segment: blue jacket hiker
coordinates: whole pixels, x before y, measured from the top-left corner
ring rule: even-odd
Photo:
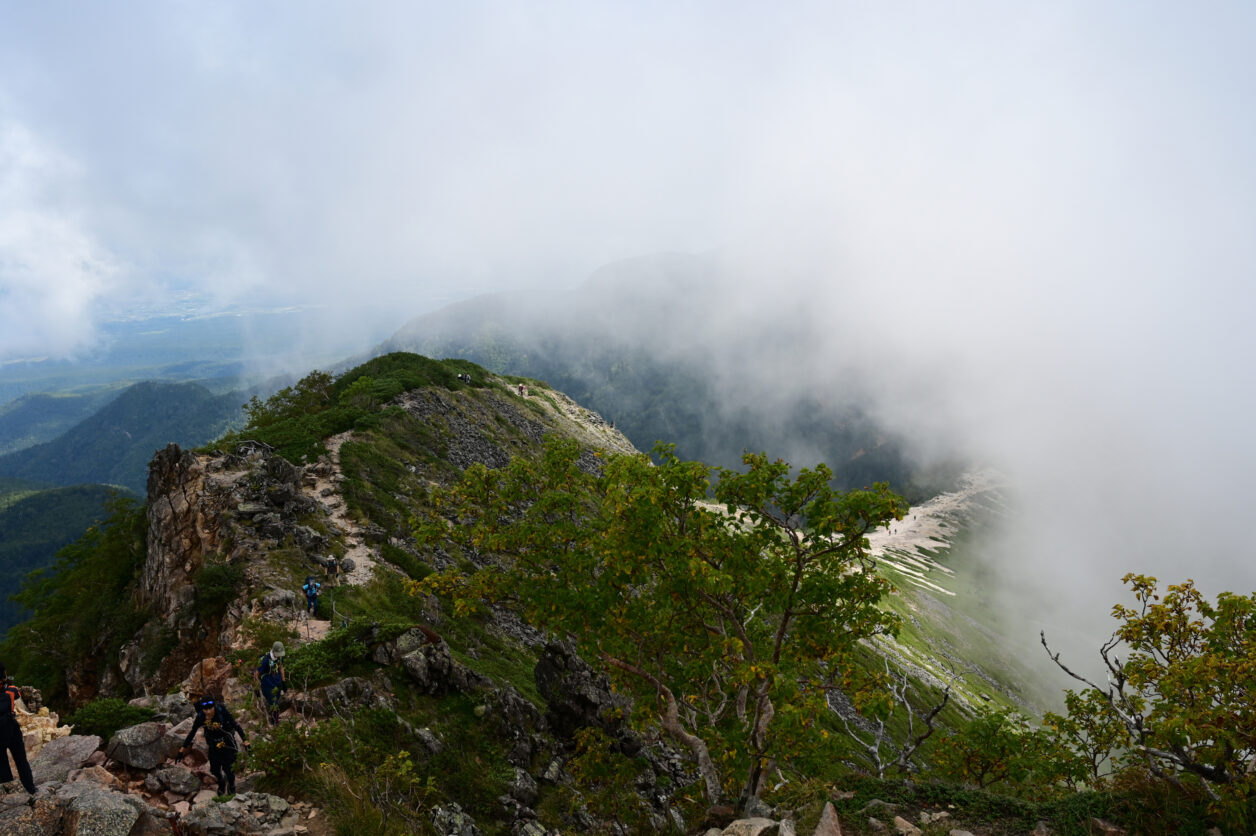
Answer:
[[[286,688],[285,676],[282,660],[285,655],[283,642],[276,641],[271,650],[260,658],[254,676],[266,705],[266,716],[271,724],[278,723],[278,702],[281,691]]]
[[[10,783],[14,777],[8,761],[11,754],[23,788],[32,795],[31,804],[36,791],[31,768],[27,759],[22,731],[17,721],[16,703],[21,697],[19,689],[8,683],[4,665],[0,662],[0,783]]]
[[[197,712],[193,726],[186,737],[180,750],[181,757],[189,749],[198,729],[203,729],[207,747],[211,772],[218,781],[218,795],[235,795],[234,761],[239,750],[234,735],[238,735],[241,745],[248,747],[245,732],[226,707],[210,696],[205,696],[197,704]]]
[[[321,588],[321,584],[315,580],[312,576],[308,576],[301,590],[305,593],[307,600],[307,613],[313,613],[317,606],[318,598]]]

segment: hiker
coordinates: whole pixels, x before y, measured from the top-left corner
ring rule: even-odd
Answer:
[[[262,656],[253,674],[266,705],[266,715],[272,725],[277,724],[279,719],[278,702],[280,694],[286,687],[284,671],[282,660],[285,655],[285,649],[283,643],[276,640],[271,650]]]
[[[339,565],[336,556],[329,556],[326,563],[326,572],[329,585],[335,585],[339,571]]]
[[[203,728],[211,772],[218,782],[218,796],[234,795],[236,791],[233,765],[239,750],[233,734],[238,736],[241,744],[247,749],[248,745],[244,731],[225,706],[216,701],[213,696],[206,695],[197,704],[197,712],[195,720],[179,751],[181,758],[188,753],[197,730]]]
[[[17,687],[9,683],[4,663],[0,662],[0,783],[10,783],[14,778],[9,762],[10,753],[22,785],[31,796],[29,801],[33,806],[36,790],[32,771],[27,758],[22,730],[17,721],[16,703],[22,696]]]
[[[321,588],[321,584],[314,580],[313,576],[307,576],[306,581],[302,588],[307,598],[307,614],[313,614],[317,607],[318,598]]]

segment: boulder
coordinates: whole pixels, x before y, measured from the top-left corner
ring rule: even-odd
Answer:
[[[155,776],[162,786],[181,795],[188,795],[199,791],[202,787],[201,779],[188,768],[180,765],[162,767],[156,770]]]
[[[193,716],[195,712],[193,705],[182,692],[177,694],[154,695],[135,698],[129,701],[130,705],[151,709],[155,712],[153,720],[176,724],[185,719]]]
[[[55,781],[64,781],[71,771],[90,765],[92,757],[100,747],[102,742],[100,737],[93,735],[72,735],[50,741],[44,745],[31,761],[32,772],[37,785]]]
[[[227,688],[227,682],[232,673],[230,665],[223,656],[201,659],[195,664],[186,679],[181,683],[180,690],[194,700],[205,694],[223,695]],[[195,711],[190,711],[186,716],[191,716]]]
[[[146,808],[142,802],[131,796],[105,788],[89,782],[65,785],[58,794],[58,800],[69,799],[63,825],[65,833],[87,836],[129,836]]]
[[[167,735],[169,728],[168,724],[157,722],[147,722],[119,730],[111,739],[106,749],[107,756],[128,766],[140,769],[151,770],[163,763],[177,752],[177,745],[172,747],[170,739]]]

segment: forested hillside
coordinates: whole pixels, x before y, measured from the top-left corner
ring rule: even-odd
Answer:
[[[119,494],[117,489],[101,485],[79,485],[70,487],[20,492],[17,500],[9,502],[0,501],[0,589],[5,591],[0,598],[0,635],[23,617],[24,610],[8,597],[19,589],[27,573],[51,566],[59,549],[79,539],[90,526],[109,516],[109,502]]]
[[[145,382],[129,387],[111,402],[52,441],[0,456],[0,476],[33,480],[58,485],[93,483],[120,485],[138,493],[144,492],[148,465],[154,451],[172,442],[192,447],[210,441],[243,421],[242,405],[246,396],[238,392],[216,395],[200,384]]]
[[[26,395],[0,407],[0,455],[52,440],[92,414],[121,392],[121,388],[103,387],[84,394],[67,393],[51,394],[43,393]]]

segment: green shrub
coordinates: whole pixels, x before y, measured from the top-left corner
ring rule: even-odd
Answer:
[[[84,735],[96,735],[107,741],[120,729],[139,724],[152,719],[156,715],[152,709],[130,705],[120,698],[101,698],[85,704],[66,718],[66,724],[73,726],[75,734]]]
[[[210,556],[195,575],[193,582],[196,595],[195,608],[201,619],[211,619],[222,615],[228,605],[235,599],[244,576],[244,571],[241,565],[231,563],[219,557]]]

